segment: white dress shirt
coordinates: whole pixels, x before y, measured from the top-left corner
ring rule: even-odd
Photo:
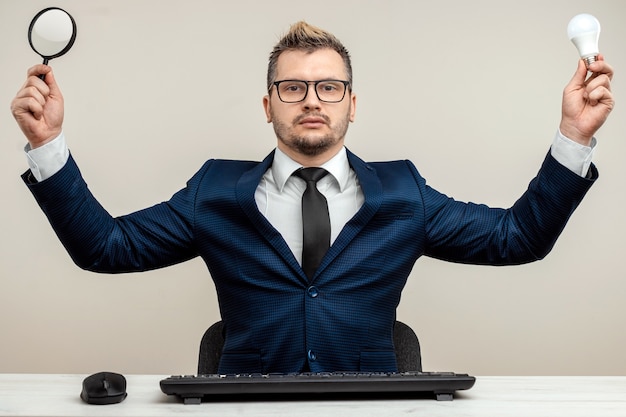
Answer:
[[[255,199],[259,210],[281,234],[300,264],[303,244],[301,202],[302,196],[306,188],[304,179],[290,175],[303,166],[291,159],[280,150],[276,149],[273,163],[263,176],[255,192]],[[349,166],[345,148],[341,148],[337,155],[321,166],[330,173],[317,182],[317,189],[327,198],[331,227],[331,246],[346,223],[357,213],[364,201],[364,196],[355,173]]]
[[[302,166],[289,158],[286,154],[276,148],[273,164],[265,173],[255,192],[255,201],[260,211],[281,234],[294,254],[299,263],[301,263],[302,244],[302,227],[301,198],[306,188],[305,180],[290,175]],[[364,202],[364,196],[355,173],[350,167],[347,158],[346,149],[342,148],[340,152],[322,166],[330,173],[318,181],[318,189],[327,198],[331,224],[331,245],[347,222],[357,212]],[[25,148],[28,164],[35,179],[42,181],[52,176],[64,166],[70,156],[64,135],[62,132],[56,139],[37,149],[31,149],[27,144]],[[585,177],[588,173],[596,143],[595,137],[589,147],[581,145],[567,138],[558,131],[552,143],[551,154],[560,163],[578,175]]]

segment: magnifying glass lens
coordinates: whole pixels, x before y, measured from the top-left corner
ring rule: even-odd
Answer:
[[[33,50],[43,58],[46,65],[49,59],[58,57],[66,53],[72,46],[76,37],[76,25],[74,19],[63,9],[52,7],[40,11],[33,19],[30,24],[28,34],[29,42]]]

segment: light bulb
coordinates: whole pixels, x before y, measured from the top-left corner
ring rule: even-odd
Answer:
[[[599,21],[593,16],[589,14],[580,14],[573,17],[570,21],[567,28],[568,36],[569,38],[578,50],[580,56],[585,62],[587,66],[596,61],[597,56],[599,53],[598,43],[600,31],[601,29]]]

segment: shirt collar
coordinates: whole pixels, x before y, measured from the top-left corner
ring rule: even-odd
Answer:
[[[277,188],[282,192],[287,181],[296,170],[303,166],[290,158],[278,148],[276,148],[272,165],[272,174]],[[347,157],[346,148],[342,147],[338,153],[332,158],[321,166],[330,173],[337,183],[341,192],[343,192],[349,179],[350,171],[350,166]]]

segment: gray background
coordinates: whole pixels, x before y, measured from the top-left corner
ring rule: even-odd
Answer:
[[[162,1],[134,0],[0,1],[1,67],[0,97],[5,106],[0,115],[0,181],[2,189],[0,255],[0,372],[86,373],[99,370],[163,374],[195,373],[200,335],[219,316],[213,284],[201,260],[143,274],[102,276],[75,268],[19,177],[27,166],[21,151],[25,141],[10,114],[9,103],[24,80],[26,69],[41,60],[30,49],[25,35],[31,18],[41,9],[55,4],[68,10],[78,22],[78,39],[69,54],[51,62],[66,99],[65,130],[69,145],[92,191],[112,215],[121,215],[170,198],[208,157],[261,160],[276,144],[262,109],[267,57],[275,42],[291,23],[302,19],[335,33],[352,52],[358,102],[356,120],[348,132],[347,146],[366,160],[411,159],[431,185],[454,198],[508,207],[519,197],[540,166],[558,126],[562,90],[575,71],[578,55],[565,33],[569,19],[582,11],[596,15],[604,26],[599,47],[617,71],[613,86],[618,106],[598,135],[599,144],[594,158],[601,175],[547,259],[531,265],[504,268],[455,265],[423,258],[417,263],[403,295],[397,317],[414,327],[422,341],[425,370],[451,370],[479,375],[625,374],[626,322],[624,256],[625,206],[623,82],[626,3],[617,0],[433,1],[372,0],[368,1]]]

